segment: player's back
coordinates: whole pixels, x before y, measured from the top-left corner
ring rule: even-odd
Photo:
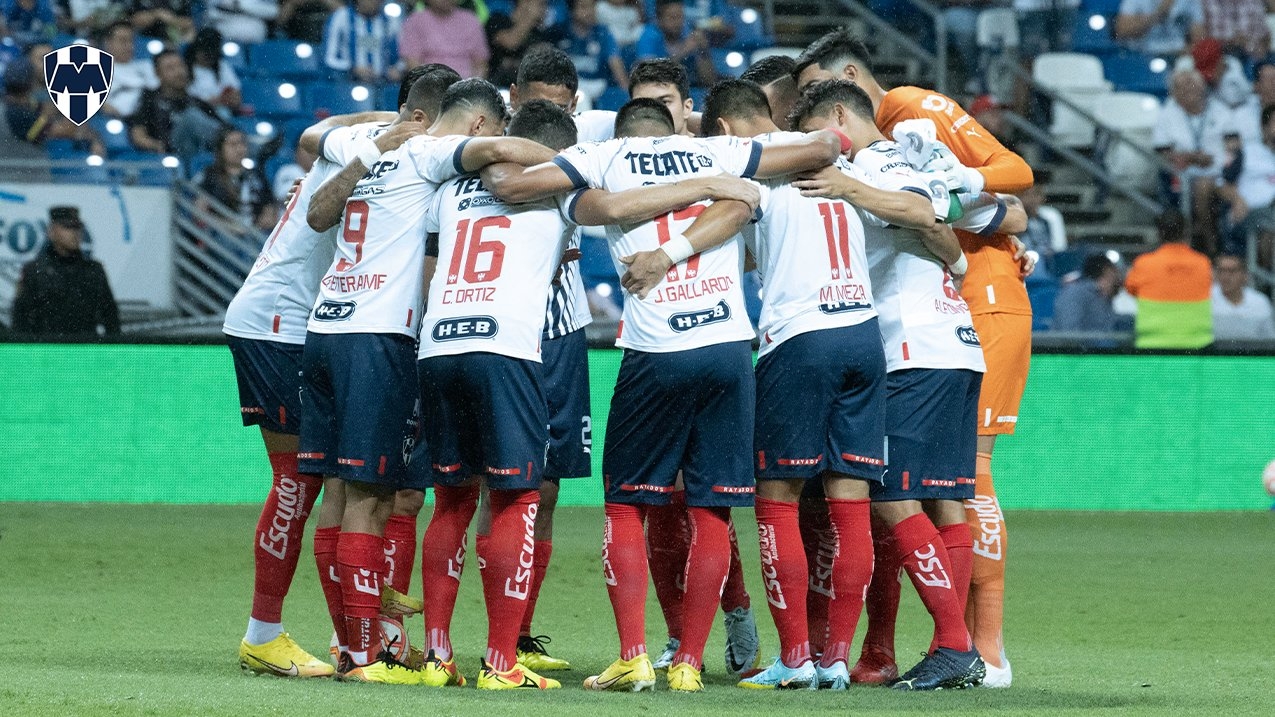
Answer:
[[[479,352],[496,353],[516,358],[540,361],[540,345],[545,307],[554,273],[576,227],[565,218],[565,197],[510,206],[489,193],[477,175],[463,175],[444,184],[434,197],[429,230],[439,232],[439,255],[421,334],[419,357]]]

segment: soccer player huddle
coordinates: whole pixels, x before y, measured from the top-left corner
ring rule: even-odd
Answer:
[[[671,60],[645,60],[632,71],[631,100],[617,112],[573,112],[578,81],[568,56],[545,46],[526,54],[509,97],[513,116],[495,86],[436,64],[414,69],[402,83],[398,112],[329,118],[301,136],[320,158],[292,196],[225,319],[246,424],[261,427],[275,482],[256,529],[254,603],[238,660],[250,672],[440,687],[466,685],[452,650],[450,626],[475,515],[477,558],[488,616],[488,639],[475,684],[480,689],[551,689],[561,684],[539,673],[569,668],[530,630],[549,561],[559,481],[592,473],[586,326],[590,319],[578,262],[581,227],[602,226],[626,297],[616,342],[623,352],[603,446],[602,573],[620,637],[618,659],[583,682],[588,690],[637,691],[653,688],[663,668],[670,691],[701,691],[704,648],[719,607],[727,614],[726,667],[744,688],[846,689],[853,681],[920,690],[1010,684],[1000,633],[1005,535],[989,472],[992,442],[1013,429],[1029,359],[1030,313],[1021,279],[1032,269],[1011,235],[1026,228],[1026,214],[1011,193],[1031,186],[1031,170],[946,97],[917,87],[881,89],[863,43],[838,30],[813,43],[797,60],[771,56],[712,88],[695,114],[684,70]],[[313,550],[334,629],[329,663],[301,649],[282,628],[281,608],[299,559],[304,523],[322,491]],[[779,657],[763,669],[730,511],[755,507],[766,601],[779,633]],[[910,579],[936,627],[927,656],[900,676],[893,649],[901,569]],[[757,365],[740,277],[753,263],[764,285]],[[649,572],[668,628],[668,643],[653,661],[645,639]],[[424,600],[411,596],[418,514],[430,487],[435,505],[419,551]],[[424,612],[425,645],[407,647],[401,619]],[[868,625],[861,655],[851,664],[850,649],[866,601]]]

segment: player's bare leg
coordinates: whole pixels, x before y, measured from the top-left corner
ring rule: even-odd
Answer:
[[[996,435],[979,435],[977,447],[975,497],[965,502],[966,519],[973,535],[973,562],[966,614],[966,622],[974,638],[975,645],[989,666],[988,686],[1009,686],[1008,662],[1005,658],[1002,629],[1003,621],[1007,535],[1005,520],[995,493],[991,470]]]

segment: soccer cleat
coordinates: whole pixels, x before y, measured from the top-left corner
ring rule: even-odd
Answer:
[[[444,661],[436,656],[434,651],[430,650],[424,661],[422,669],[422,684],[433,687],[446,687],[451,686],[462,687],[466,685],[466,680],[457,668],[454,656],[451,660]]]
[[[893,689],[908,691],[922,691],[948,689],[962,689],[979,685],[985,676],[985,664],[976,650],[961,651],[940,647],[927,655],[916,665],[892,685]]]
[[[985,666],[986,674],[980,686],[987,688],[1007,688],[1011,686],[1012,680],[1012,668],[1003,651],[999,657],[1004,667],[997,667],[989,662],[985,662]]]
[[[381,585],[381,613],[397,620],[423,612],[424,606],[423,600],[400,592],[386,585]]]
[[[332,678],[337,681],[344,681],[346,674],[355,668],[355,666],[348,652],[340,652],[339,656],[335,658],[335,672]]]
[[[422,671],[411,669],[394,658],[388,650],[382,650],[375,661],[365,665],[355,667],[343,674],[343,680],[349,682],[413,685],[422,685]]]
[[[815,667],[812,661],[807,660],[797,667],[790,667],[784,664],[781,659],[776,659],[773,664],[759,673],[738,682],[739,687],[749,689],[816,689],[818,684],[818,679]]]
[[[700,670],[696,669],[688,663],[682,662],[671,666],[667,673],[667,679],[669,690],[677,692],[703,692],[703,684]]]
[[[402,661],[404,665],[413,670],[421,670],[425,662],[425,653],[421,648],[413,645],[408,645],[408,651]]]
[[[725,660],[727,671],[732,674],[738,676],[746,670],[759,666],[761,657],[759,641],[755,619],[750,608],[740,607],[724,614],[724,620],[726,635]]]
[[[476,687],[481,690],[535,689],[544,690],[561,688],[561,684],[556,680],[543,677],[524,666],[516,663],[511,669],[503,672],[492,669],[484,659],[481,665]]]
[[[847,690],[852,680],[852,676],[843,661],[837,661],[827,668],[818,663],[815,664],[818,689],[835,690]]]
[[[899,676],[897,665],[893,656],[873,649],[865,649],[861,654],[858,661],[850,672],[850,678],[852,682],[860,684],[877,685],[891,685]]]
[[[654,669],[668,669],[672,664],[672,660],[680,646],[680,639],[671,637],[668,640],[664,649],[653,664]]]
[[[585,678],[583,685],[585,689],[597,691],[638,692],[649,689],[653,691],[656,678],[654,668],[647,654],[643,653],[630,660],[616,660],[600,674]]]
[[[319,659],[304,650],[285,632],[272,640],[261,645],[251,645],[245,641],[241,641],[238,655],[241,669],[257,674],[265,674],[284,677],[331,677],[334,673],[334,666]]]
[[[335,667],[340,667],[340,653],[337,633],[334,631],[331,638],[330,643],[329,655],[331,664]]]
[[[547,655],[545,645],[552,640],[546,635],[534,636],[524,635],[519,637],[517,645],[517,661],[526,667],[538,672],[568,670],[571,664],[567,661]]]

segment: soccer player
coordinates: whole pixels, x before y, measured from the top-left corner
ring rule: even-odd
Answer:
[[[788,115],[799,94],[792,72],[796,64],[795,59],[782,55],[772,55],[754,62],[739,78],[753,82],[760,86],[766,96],[772,121],[779,130],[789,130]],[[712,127],[705,127],[706,135]]]
[[[970,265],[961,293],[969,305],[987,362],[987,372],[980,395],[975,496],[964,505],[973,540],[974,566],[966,617],[979,651],[987,661],[986,687],[1009,687],[1013,677],[1004,651],[1002,634],[1006,540],[1005,521],[994,491],[990,465],[997,435],[1013,434],[1030,364],[1031,309],[1023,280],[1034,266],[1020,241],[1004,233],[989,237],[957,232]],[[1033,185],[1032,171],[1022,158],[1007,149],[953,100],[931,90],[915,87],[900,87],[887,91],[877,82],[865,45],[844,30],[834,30],[815,42],[800,57],[794,74],[801,89],[818,80],[845,79],[862,86],[872,100],[878,127],[889,136],[897,122],[922,117],[934,121],[939,138],[964,166],[961,178],[970,196],[983,191],[1015,193]],[[874,657],[869,645],[861,662],[863,678],[876,681],[894,665]],[[963,543],[955,525],[944,536]]]
[[[420,673],[401,664],[386,651],[374,652],[382,644],[378,620],[384,553],[382,535],[396,489],[403,480],[412,444],[404,434],[416,397],[415,346],[422,299],[425,207],[441,182],[496,160],[532,164],[553,153],[527,140],[498,137],[505,124],[505,107],[494,87],[482,80],[465,80],[449,87],[442,99],[438,118],[425,134],[412,89],[399,122],[388,130],[350,131],[325,136],[321,155],[344,166],[316,192],[306,217],[316,232],[342,222],[336,259],[325,277],[311,318],[303,360],[307,396],[306,417],[301,442],[302,470],[338,476],[345,482],[346,499],[336,553],[349,651],[341,673],[346,680],[420,685]],[[411,138],[399,147],[386,149],[384,137]]]

